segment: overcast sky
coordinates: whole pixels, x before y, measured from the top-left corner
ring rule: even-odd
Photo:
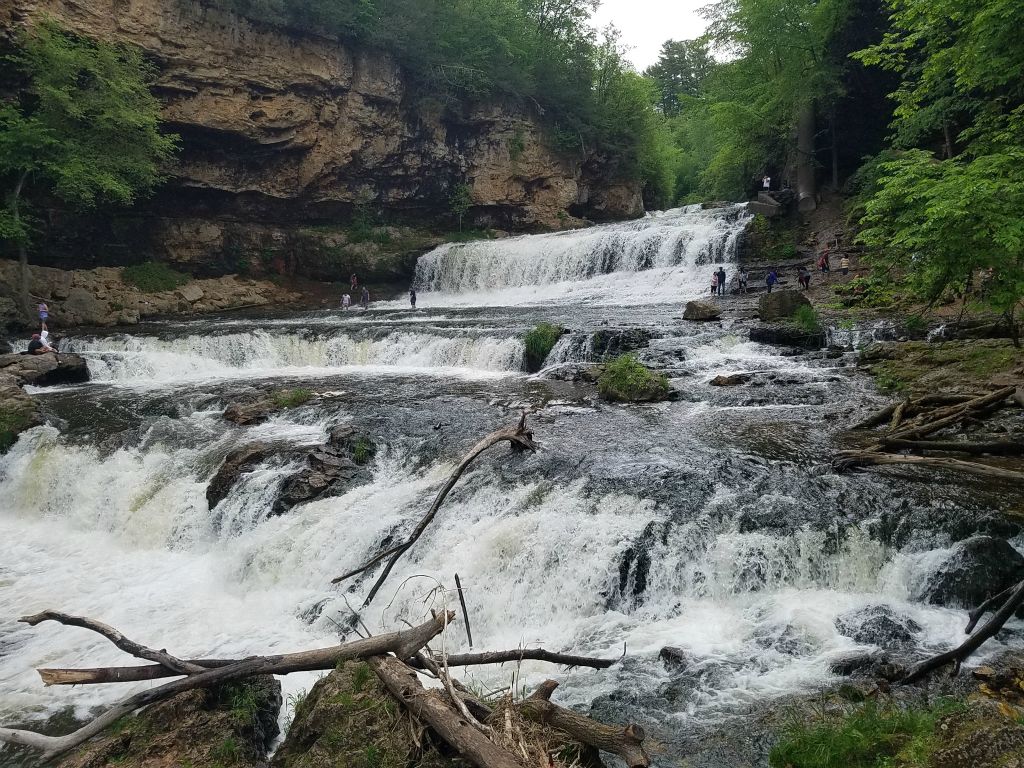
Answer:
[[[691,39],[700,35],[704,30],[705,22],[697,13],[698,9],[708,4],[709,0],[603,0],[593,22],[599,29],[611,23],[621,30],[623,43],[632,49],[629,54],[630,59],[638,69],[642,70],[656,61],[662,43],[668,39]]]

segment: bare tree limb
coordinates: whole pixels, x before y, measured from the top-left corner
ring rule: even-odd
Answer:
[[[75,616],[51,610],[47,610],[36,614],[20,618],[19,622],[27,624],[34,627],[46,621],[54,621],[64,625],[84,628],[100,634],[121,650],[133,656],[155,662],[178,674],[190,674],[204,671],[204,667],[196,663],[180,660],[164,651],[151,649],[129,639],[116,629],[103,623],[84,617]]]
[[[178,674],[161,665],[152,665],[71,669],[67,668],[45,668],[37,670],[45,685],[80,685],[147,681],[176,676]],[[621,659],[606,659],[553,652],[540,648],[523,648],[509,650],[447,655],[449,667],[476,666],[533,660],[574,667],[605,669],[617,663]],[[239,663],[236,659],[195,659],[187,662],[209,669],[224,667]],[[413,667],[431,669],[413,655],[408,661]]]
[[[282,655],[255,657],[219,668],[206,670],[130,696],[74,732],[63,736],[49,736],[27,730],[0,728],[0,741],[28,746],[43,751],[45,760],[72,750],[125,715],[139,708],[196,688],[217,685],[252,676],[332,669],[341,661],[393,653],[400,658],[408,658],[414,655],[432,638],[441,632],[446,620],[450,622],[454,614],[435,616],[425,623],[411,629],[377,636],[327,648]]]
[[[840,469],[846,469],[863,466],[882,465],[911,465],[935,467],[959,471],[983,477],[1011,481],[1017,483],[1024,483],[1024,472],[950,458],[928,457],[904,455],[896,455],[873,452],[844,452],[841,458],[835,460],[834,464]]]
[[[965,628],[965,634],[971,634],[979,621],[987,611],[1002,605],[1013,593],[1018,585],[1012,585],[998,594],[987,599],[975,608],[969,614],[969,621]]]
[[[958,647],[925,660],[912,667],[900,681],[904,684],[913,683],[930,673],[952,662],[958,666],[989,639],[998,633],[1006,622],[1024,602],[1024,581],[1020,581],[1013,589],[1012,593],[999,610],[985,625]]]
[[[371,589],[364,602],[363,607],[368,606],[384,583],[400,558],[417,540],[433,520],[448,494],[471,463],[487,450],[503,442],[509,442],[514,449],[534,451],[539,447],[533,440],[533,434],[526,426],[526,411],[524,411],[517,425],[495,431],[478,442],[460,462],[439,492],[430,508],[414,529],[406,541],[390,550],[390,559]],[[333,580],[332,583],[337,583],[345,578],[361,573],[387,557],[388,553],[377,556],[359,568]]]
[[[945,441],[937,440],[908,440],[882,437],[881,441],[884,448],[902,450],[917,450],[965,453],[975,455],[1013,455],[1024,454],[1024,442],[1011,440],[983,442],[962,442],[950,440]]]

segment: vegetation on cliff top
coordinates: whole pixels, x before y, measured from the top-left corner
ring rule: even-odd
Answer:
[[[156,293],[172,291],[188,282],[190,278],[186,275],[175,270],[163,263],[155,262],[146,262],[141,264],[129,266],[122,269],[121,275],[124,282],[137,288],[147,293]]]

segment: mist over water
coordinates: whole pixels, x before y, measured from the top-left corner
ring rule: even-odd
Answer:
[[[463,453],[482,435],[514,421],[524,406],[541,409],[529,418],[543,449],[535,455],[486,454],[462,479],[430,528],[401,562],[363,619],[375,631],[420,621],[429,607],[442,608],[457,570],[465,587],[476,649],[545,648],[628,658],[610,670],[559,672],[561,702],[642,720],[667,747],[658,764],[677,765],[696,729],[749,712],[752,706],[830,682],[829,661],[860,646],[836,630],[835,616],[862,606],[887,604],[920,624],[919,647],[949,646],[962,638],[963,612],[911,602],[912,588],[955,540],[939,523],[904,543],[885,533],[895,518],[972,520],[1000,508],[1005,491],[871,475],[834,475],[828,463],[842,427],[877,401],[845,359],[779,356],[727,322],[696,325],[682,321],[679,296],[704,285],[709,260],[731,260],[746,215],[740,209],[686,210],[590,230],[441,248],[420,260],[421,312],[390,304],[370,311],[147,324],[129,334],[71,337],[64,347],[87,357],[95,383],[41,393],[48,424],[27,432],[0,462],[0,608],[0,717],[4,722],[42,719],[71,703],[79,712],[126,695],[122,686],[43,689],[33,668],[126,663],[125,656],[91,633],[51,625],[29,628],[14,619],[49,607],[97,617],[138,640],[184,657],[235,657],[329,645],[351,631],[349,605],[360,605],[376,574],[332,588],[330,579],[360,564],[414,525]],[[635,354],[667,371],[681,398],[652,406],[613,406],[598,401],[593,385],[553,378],[562,367],[598,359],[594,333],[645,333],[651,340]],[[366,482],[275,516],[270,511],[285,479],[305,463],[297,449],[320,444],[339,423],[367,431],[380,446]],[[238,396],[297,385],[332,394],[241,428],[220,418],[223,408]],[[229,451],[259,441],[283,449],[248,472],[212,510],[205,487]],[[521,373],[524,331],[540,320],[568,327],[538,377]],[[682,675],[668,671],[657,654],[667,644],[685,651],[691,662]],[[508,684],[509,669],[477,668],[463,675],[490,685]],[[742,371],[753,377],[744,388],[709,387],[713,376]],[[521,682],[530,685],[554,674],[550,666],[526,663]],[[317,675],[284,677],[286,694],[311,686]],[[456,623],[444,641],[449,650],[466,648],[464,630]]]

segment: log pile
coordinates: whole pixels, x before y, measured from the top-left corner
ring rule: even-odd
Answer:
[[[983,423],[992,414],[1009,407],[1024,408],[1024,387],[1007,386],[988,393],[970,395],[935,394],[891,404],[855,426],[853,430],[875,430],[884,426],[876,441],[865,448],[840,451],[832,464],[839,471],[871,466],[908,465],[947,469],[982,477],[1019,483],[1024,482],[1024,471],[981,461],[981,457],[1024,457],[1024,439],[1018,438],[971,440],[932,436],[953,428],[966,428]],[[955,458],[956,454],[971,456],[970,460]]]

